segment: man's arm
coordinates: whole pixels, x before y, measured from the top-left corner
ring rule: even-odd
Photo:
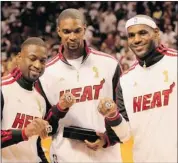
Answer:
[[[95,150],[102,146],[104,148],[111,146],[112,146],[117,143],[121,143],[126,141],[129,139],[130,135],[130,128],[126,120],[128,120],[127,114],[125,108],[123,100],[122,92],[118,86],[120,86],[118,82],[121,74],[121,69],[119,63],[116,68],[115,74],[114,74],[112,82],[113,82],[113,99],[114,100],[110,101],[113,105],[114,102],[118,104],[116,105],[115,103],[114,111],[113,113],[111,109],[111,116],[109,117],[108,111],[104,105],[103,107],[103,104],[106,99],[102,102],[102,99],[100,102],[98,108],[101,108],[101,110],[103,109],[103,114],[102,111],[100,111],[99,111],[104,117],[105,115],[105,126],[106,130],[104,134],[97,135],[100,136],[101,141],[97,141],[93,143],[89,142],[86,142],[89,147]],[[107,115],[105,114],[106,112],[107,114]],[[121,110],[121,114],[120,112]],[[114,116],[113,114],[114,112]]]
[[[16,144],[27,139],[26,134],[25,136],[24,131],[19,129],[20,130],[14,130],[10,129],[8,130],[1,130],[1,148],[3,148],[11,145]],[[1,92],[1,121],[2,123],[3,115],[4,101],[4,97],[2,93],[2,90]]]
[[[116,144],[118,142],[122,142],[117,138],[116,134],[111,126],[114,127],[114,126],[118,126],[121,122],[121,118],[124,117],[123,122],[125,118],[125,120],[128,120],[127,114],[125,108],[123,101],[122,90],[120,91],[118,87],[119,86],[120,86],[119,82],[121,74],[122,74],[122,70],[120,65],[118,62],[118,64],[115,71],[112,81],[113,89],[113,99],[116,104],[118,109],[118,113],[119,113],[123,116],[119,117],[115,117],[114,119],[105,119],[105,124],[106,130],[105,135],[107,142],[108,143],[104,146],[108,146]]]
[[[10,130],[1,130],[1,148],[2,148],[13,145],[14,144],[16,144],[22,141],[28,140],[28,139],[25,135],[23,131],[24,130],[14,130],[8,129]]]
[[[33,120],[32,123],[28,124],[25,128],[21,129],[15,129],[1,130],[1,148],[7,147],[18,143],[23,141],[27,141],[29,137],[33,136],[34,135],[38,135],[45,129],[48,124],[47,122],[39,118],[37,118]],[[4,104],[5,102],[4,97],[1,90],[1,123],[3,119],[3,114]],[[46,135],[41,135],[44,136]]]
[[[106,143],[104,147],[112,146],[113,145],[117,143],[123,143],[129,140],[130,136],[130,128],[128,124],[124,118],[119,114],[119,112],[117,112],[117,114],[113,117],[107,117],[105,118],[106,134],[105,132],[106,138]]]
[[[127,135],[125,135],[125,138],[121,141],[120,139],[121,135],[120,136],[121,131],[119,130],[125,130],[123,134],[125,133],[125,134],[129,134],[128,128],[128,124],[126,124],[126,121],[130,121],[129,120],[124,103],[123,95],[122,93],[122,89],[120,85],[120,78],[122,71],[119,64],[118,64],[116,68],[115,75],[114,73],[113,80],[113,99],[117,106],[118,112],[117,116],[110,118],[105,118],[105,122],[106,130],[105,135],[107,142],[105,146],[104,147],[112,146],[113,145],[119,142],[123,142],[126,139]],[[120,129],[121,127],[122,126],[123,129]],[[119,124],[121,124],[122,121],[122,125]],[[118,132],[119,134],[119,135],[117,134]]]
[[[128,140],[129,140],[130,136],[130,129],[129,125],[120,113],[118,107],[112,99],[108,98],[103,98],[105,99],[101,99],[98,106],[98,110],[105,118],[105,123],[106,131],[104,137],[105,135],[105,145],[102,147],[106,147],[111,146],[117,143],[122,143]]]

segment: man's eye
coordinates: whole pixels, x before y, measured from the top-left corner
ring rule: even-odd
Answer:
[[[145,31],[140,31],[139,34],[141,35],[145,35],[149,32]]]
[[[65,34],[69,34],[71,32],[68,30],[63,30],[64,35]]]
[[[76,31],[75,29],[75,33],[80,33],[81,31],[81,29],[77,29]]]
[[[130,38],[132,38],[136,35],[132,34],[128,34],[129,39]]]
[[[44,59],[39,61],[43,64],[45,64],[47,61],[47,59]]]
[[[28,58],[32,61],[35,61],[37,59],[35,58]]]

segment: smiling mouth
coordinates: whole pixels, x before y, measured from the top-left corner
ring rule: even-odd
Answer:
[[[76,46],[78,44],[76,43],[69,43],[70,46]]]
[[[133,47],[134,49],[138,51],[143,50],[144,46],[136,46],[138,47]]]
[[[40,72],[32,70],[29,71],[34,75],[40,75]]]

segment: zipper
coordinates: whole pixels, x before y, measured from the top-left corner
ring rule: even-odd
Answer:
[[[146,69],[146,62],[144,60],[144,63],[143,68]]]
[[[79,71],[77,71],[77,82],[79,82]]]

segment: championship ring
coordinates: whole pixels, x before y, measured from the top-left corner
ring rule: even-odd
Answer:
[[[112,108],[112,103],[108,101],[105,103],[105,106],[108,111],[109,110]]]
[[[52,126],[51,125],[47,125],[46,127],[46,131],[48,134],[52,132]]]
[[[65,98],[68,103],[71,103],[72,102],[72,98],[71,95],[65,95]]]

